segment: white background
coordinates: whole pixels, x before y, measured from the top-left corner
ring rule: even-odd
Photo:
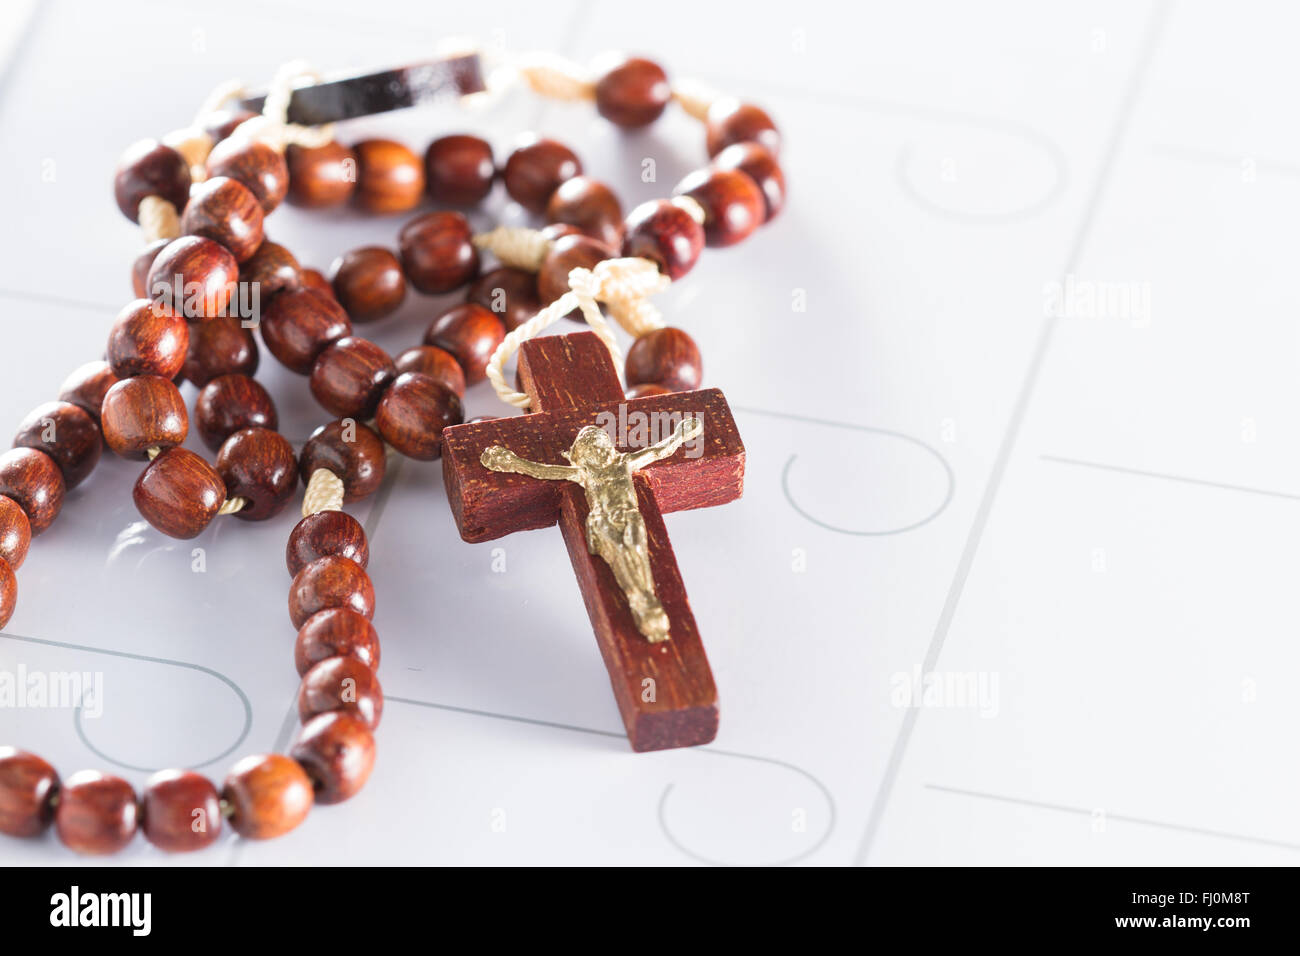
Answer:
[[[790,207],[744,246],[707,253],[660,304],[702,346],[707,383],[727,391],[749,451],[746,497],[725,507],[667,519],[721,692],[723,720],[714,746],[637,756],[627,746],[558,531],[539,531],[476,547],[458,541],[435,464],[395,463],[383,492],[353,509],[370,531],[387,700],[376,771],[363,794],[268,845],[228,839],[198,856],[169,859],[140,840],[116,862],[251,863],[1294,863],[1300,843],[1295,583],[1300,573],[1300,386],[1295,372],[1300,161],[1294,7],[1254,3],[488,4],[265,2],[48,3],[16,33],[0,93],[0,421],[13,426],[78,364],[102,354],[105,329],[130,294],[129,267],[140,239],[112,202],[111,170],[127,143],[185,125],[209,89],[232,76],[261,86],[281,62],[301,57],[330,72],[424,59],[449,34],[476,36],[494,50],[551,50],[584,61],[609,48],[628,48],[768,108],[783,129]],[[240,754],[286,747],[296,721],[283,548],[294,514],[260,525],[223,519],[194,543],[168,540],[140,523],[129,496],[139,465],[106,458],[20,569],[20,607],[0,640],[0,667],[103,672],[106,712],[95,721],[66,710],[0,710],[0,740],[42,753],[65,773],[96,766],[142,783],[152,768],[189,765],[219,779]],[[565,141],[631,205],[661,195],[705,158],[700,128],[675,110],[645,133],[623,135],[584,106],[544,105],[521,91],[488,112],[404,111],[345,127],[345,140],[380,133],[422,147],[446,131],[479,131],[505,154],[515,135],[533,129]],[[317,268],[352,246],[393,242],[402,220],[281,209],[268,231]],[[1044,291],[1069,276],[1084,283],[1131,283],[1151,296],[1148,315],[1049,314]],[[900,707],[897,677],[918,671],[986,680],[987,707]],[[296,445],[324,418],[305,385],[265,355],[261,373]],[[414,343],[448,298],[411,297],[398,315],[364,331],[394,352]],[[65,863],[72,856],[53,839],[0,842],[0,862]],[[524,221],[498,193],[474,222]],[[468,400],[475,415],[499,408],[483,385]],[[643,158],[656,159],[658,182],[639,181]],[[492,547],[505,547],[507,573],[492,573]]]

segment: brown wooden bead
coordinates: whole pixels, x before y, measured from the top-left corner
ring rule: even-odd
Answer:
[[[194,189],[181,221],[181,228],[184,233],[210,238],[224,246],[240,263],[248,260],[257,250],[264,238],[262,208],[256,196],[244,185],[228,177],[217,177],[206,181]]]
[[[211,112],[201,119],[202,128],[213,138],[214,143],[218,143],[232,135],[235,129],[244,122],[259,115],[251,111],[236,107],[230,107]]]
[[[354,144],[353,149],[357,159],[357,187],[352,199],[360,206],[371,213],[383,214],[404,212],[416,206],[422,197],[425,185],[424,168],[418,156],[402,143],[387,139],[370,139]]]
[[[131,221],[138,222],[138,204],[148,196],[158,196],[170,202],[179,213],[185,208],[190,191],[191,179],[189,166],[179,152],[152,139],[137,141],[122,154],[115,174],[114,185],[115,197],[120,210]]]
[[[32,536],[39,535],[51,525],[61,509],[65,497],[66,487],[60,468],[51,456],[42,451],[31,448],[12,448],[0,456],[0,494],[16,502],[28,518]]]
[[[329,298],[335,298],[332,284],[321,271],[310,268],[302,268],[299,273],[299,283],[301,287],[325,295]]]
[[[240,374],[228,374],[212,379],[201,390],[195,404],[195,424],[203,443],[215,452],[234,433],[246,428],[262,428],[274,430],[278,427],[278,417],[273,400],[264,387],[253,378]]]
[[[76,405],[88,413],[98,425],[100,418],[100,414],[106,393],[118,380],[105,360],[88,362],[74,370],[62,384],[58,396],[59,400]]]
[[[539,230],[542,237],[552,242],[569,235],[582,235],[581,229],[573,225],[565,223],[551,223]]]
[[[614,256],[611,248],[596,240],[584,235],[569,235],[555,241],[543,261],[537,277],[539,297],[544,304],[548,305],[569,291],[569,273],[575,268],[593,269],[596,264]],[[576,308],[567,315],[572,318],[580,318],[580,311]]]
[[[512,331],[536,314],[542,307],[537,288],[537,275],[524,269],[509,267],[499,267],[480,276],[471,286],[467,295],[467,300],[491,311],[501,319],[508,331]]]
[[[622,207],[615,193],[604,183],[586,176],[577,176],[561,184],[552,195],[547,205],[546,216],[550,222],[560,222],[574,225],[584,234],[614,249],[618,249],[622,241],[624,229]]]
[[[664,70],[654,62],[644,58],[628,57],[610,68],[597,82],[595,92],[597,110],[605,118],[623,128],[639,128],[650,124],[661,115],[671,98],[671,88]]]
[[[478,273],[480,265],[479,254],[472,241],[472,230],[467,219],[461,213],[443,211],[426,213],[408,222],[399,233],[400,256],[407,278],[416,289],[427,294],[436,294],[450,291],[473,279]]]
[[[639,337],[627,352],[625,377],[629,387],[651,382],[672,391],[684,391],[698,388],[702,380],[702,364],[698,346],[688,334],[678,328],[666,327],[649,332]]]
[[[189,344],[189,330],[185,319],[165,306],[148,299],[137,299],[127,304],[119,313],[108,335],[107,359],[114,374],[120,379],[147,374],[173,378],[181,371]]]
[[[376,491],[384,478],[386,463],[384,442],[376,432],[364,424],[353,420],[339,420],[322,425],[315,430],[300,453],[300,474],[304,484],[308,482],[313,471],[319,468],[327,468],[344,481],[344,501],[358,501]]]
[[[781,142],[779,133],[770,117],[759,107],[730,98],[717,100],[710,106],[706,121],[706,143],[709,157],[715,156],[728,146],[738,142],[752,141],[760,144],[775,157],[779,155]]]
[[[401,263],[391,251],[376,245],[352,250],[336,260],[331,268],[333,294],[355,323],[365,323],[385,317],[398,309],[406,296],[406,282]]]
[[[425,375],[463,397],[466,385],[464,373],[454,356],[444,349],[427,345],[419,345],[406,350],[395,358],[395,367],[399,374],[411,372]]]
[[[247,503],[233,515],[244,520],[265,520],[279,513],[293,497],[298,481],[297,459],[288,440],[275,431],[260,427],[241,429],[229,436],[221,447],[216,462],[216,469],[225,486],[227,498],[243,497]]]
[[[17,501],[5,496],[0,496],[0,558],[13,570],[20,568],[26,556],[31,540],[31,526],[26,514]]]
[[[765,201],[762,193],[753,179],[742,171],[711,168],[705,168],[687,175],[673,191],[678,195],[688,195],[697,201],[705,212],[704,230],[708,246],[723,247],[739,243],[751,234],[765,219]]]
[[[340,556],[326,556],[307,565],[295,576],[290,589],[289,600],[290,617],[295,628],[300,628],[315,612],[334,607],[348,607],[368,619],[373,617],[375,599],[373,586],[366,572],[356,562]]]
[[[563,144],[551,139],[535,138],[516,148],[509,156],[503,171],[503,180],[509,196],[532,213],[542,213],[555,190],[564,182],[582,173],[582,164],[576,155]]]
[[[348,608],[332,608],[318,612],[307,620],[299,630],[295,644],[295,665],[300,676],[304,675],[320,662],[333,657],[353,658],[373,670],[377,669],[380,659],[380,646],[377,633],[370,620]]]
[[[628,399],[634,399],[657,395],[670,394],[672,390],[657,383],[647,382],[627,387],[625,394]]]
[[[488,142],[476,136],[454,134],[437,138],[427,148],[425,156],[425,171],[428,194],[436,201],[456,205],[473,205],[485,199],[490,192],[495,178],[495,171],[492,148]]]
[[[300,718],[304,723],[317,714],[342,711],[357,716],[372,729],[377,728],[381,720],[383,708],[383,692],[374,671],[362,662],[350,657],[334,657],[318,663],[304,675],[299,689],[298,710]]]
[[[368,542],[363,527],[358,520],[343,511],[321,511],[302,517],[291,533],[286,550],[286,563],[290,574],[295,576],[307,565],[320,558],[330,556],[343,557],[356,562],[363,570],[367,567],[369,556]]]
[[[307,816],[314,802],[313,784],[298,762],[286,756],[275,754],[261,754],[245,757],[234,765],[224,783],[220,796],[231,808],[230,825],[240,836],[251,839],[271,839],[295,829]]]
[[[190,343],[186,359],[182,367],[182,375],[200,389],[217,377],[230,374],[253,375],[259,366],[259,351],[251,329],[243,327],[241,318],[222,317],[193,325],[190,330]]]
[[[314,783],[316,803],[327,804],[343,802],[361,790],[370,776],[375,761],[375,741],[369,726],[359,717],[343,712],[331,712],[318,715],[305,722],[289,754],[302,766]]]
[[[75,405],[65,402],[49,402],[39,406],[21,421],[13,446],[37,449],[49,455],[60,468],[67,489],[75,488],[93,471],[100,458],[102,447],[102,437],[99,427],[86,411]]]
[[[210,319],[227,314],[239,276],[239,267],[232,253],[214,239],[198,236],[183,236],[170,243],[159,252],[150,269],[147,281],[147,296],[189,320]]]
[[[685,275],[693,268],[705,244],[705,234],[702,226],[684,209],[671,201],[660,199],[641,204],[630,213],[626,221],[626,232],[621,254],[626,257],[645,258],[655,262],[662,273],[674,281]]]
[[[254,255],[239,268],[240,285],[247,287],[257,286],[259,306],[269,301],[274,294],[287,289],[296,289],[299,284],[299,263],[292,253],[284,246],[269,240],[264,240]]]
[[[445,427],[462,423],[464,419],[463,408],[459,397],[455,392],[431,378],[420,373],[404,373],[397,378],[383,395],[375,414],[375,423],[383,438],[400,453],[416,460],[432,461],[441,455],[441,434]]]
[[[372,417],[380,398],[396,376],[396,370],[391,359],[384,350],[370,341],[356,337],[345,337],[332,344],[319,354],[313,366],[310,379],[311,392],[326,411],[336,416],[366,419]]]
[[[124,848],[136,833],[138,818],[138,805],[135,792],[129,783],[121,778],[86,769],[75,774],[62,783],[55,815],[55,825],[60,841],[76,852],[93,855],[111,854]]]
[[[740,142],[727,147],[714,158],[713,165],[716,169],[737,170],[749,176],[759,188],[764,198],[765,210],[764,222],[769,221],[779,213],[785,204],[786,186],[783,171],[773,155],[763,146],[755,142]]]
[[[153,263],[160,251],[168,245],[173,240],[165,238],[159,238],[147,244],[133,262],[132,269],[132,287],[134,295],[138,298],[145,298],[150,297],[148,291],[148,276]]]
[[[106,394],[101,414],[101,424],[105,440],[114,453],[127,458],[144,459],[151,447],[169,448],[183,443],[188,433],[188,417],[184,402],[176,386],[169,379],[145,375],[122,380],[113,385]]]
[[[5,627],[13,615],[17,601],[17,581],[13,567],[6,560],[0,559],[0,628]]]
[[[154,528],[171,537],[182,539],[194,538],[207,527],[226,498],[226,490],[220,475],[202,457],[184,448],[171,448],[158,455],[144,470],[136,481],[133,491],[133,499],[139,512]]]
[[[313,149],[290,144],[285,155],[290,174],[289,200],[292,204],[312,208],[335,206],[347,201],[355,191],[357,183],[357,157],[351,149],[337,142]]]
[[[41,834],[52,822],[54,813],[51,798],[58,792],[59,778],[53,767],[39,756],[8,746],[0,746],[0,832],[15,837],[29,837]]]
[[[305,288],[277,294],[264,309],[260,325],[263,341],[270,352],[289,369],[300,374],[309,374],[317,356],[332,343],[351,334],[352,326],[347,314],[334,298]]]
[[[149,842],[167,852],[188,852],[205,848],[215,842],[221,834],[223,818],[218,794],[214,785],[203,775],[191,771],[163,770],[150,776],[142,793],[140,812],[140,829]]]
[[[208,178],[228,177],[241,183],[257,198],[265,215],[271,213],[287,195],[289,181],[288,167],[282,154],[264,142],[243,138],[225,140],[215,145],[206,161]]]
[[[486,378],[486,366],[495,350],[505,338],[505,329],[501,320],[490,311],[472,303],[466,303],[451,308],[434,319],[424,337],[424,344],[437,346],[450,352],[461,366],[468,384],[474,384]]]

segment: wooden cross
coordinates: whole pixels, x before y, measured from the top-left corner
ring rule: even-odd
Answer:
[[[742,495],[745,451],[722,391],[711,389],[626,399],[608,350],[592,332],[528,340],[519,350],[518,371],[521,390],[530,397],[532,413],[451,427],[442,432],[445,485],[459,531],[466,541],[479,542],[559,522],[633,750],[645,751],[705,744],[716,736],[718,717],[716,688],[662,518],[663,513],[726,503]],[[653,644],[639,632],[609,565],[588,551],[585,526],[589,508],[582,488],[568,481],[553,481],[489,470],[480,460],[485,449],[498,444],[532,461],[560,464],[583,426],[667,421],[695,415],[703,421],[702,450],[688,446],[634,474],[639,509],[646,525],[655,588],[670,622],[669,640]],[[620,445],[626,436],[612,435]]]

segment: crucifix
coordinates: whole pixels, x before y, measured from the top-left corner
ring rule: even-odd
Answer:
[[[530,397],[530,414],[449,427],[442,432],[445,486],[462,538],[475,543],[559,522],[633,750],[644,751],[705,744],[716,736],[718,713],[716,688],[662,518],[664,513],[727,503],[742,495],[745,451],[722,391],[711,389],[626,399],[608,350],[592,332],[532,339],[521,346],[517,363],[520,388]]]

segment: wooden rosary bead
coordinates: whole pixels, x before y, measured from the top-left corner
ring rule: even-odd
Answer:
[[[626,398],[633,399],[659,395],[670,394],[671,390],[662,385],[650,382],[646,382],[640,384],[629,386],[625,391]]]
[[[319,611],[336,607],[348,607],[370,620],[373,616],[375,599],[373,586],[366,572],[356,562],[340,556],[326,556],[307,565],[295,576],[290,589],[289,600],[290,618],[295,628],[300,628],[313,615]]]
[[[202,118],[202,127],[206,133],[213,138],[214,144],[218,143],[232,135],[235,129],[244,122],[259,115],[246,109],[231,107],[215,111]]]
[[[298,761],[314,784],[316,803],[331,804],[345,801],[361,790],[372,772],[375,756],[375,743],[372,731],[363,719],[352,714],[336,711],[317,715],[304,723],[289,754]]]
[[[323,557],[342,557],[354,561],[363,569],[367,567],[369,556],[368,542],[363,527],[357,519],[343,511],[321,511],[302,517],[291,533],[286,550],[286,563],[290,574],[295,576],[307,565]]]
[[[773,155],[765,147],[755,142],[740,142],[727,147],[714,158],[713,165],[716,169],[736,170],[748,175],[759,188],[764,198],[765,210],[764,222],[769,221],[779,213],[785,204],[786,186],[783,171]]]
[[[669,200],[660,199],[641,204],[630,213],[626,221],[626,233],[622,248],[622,256],[649,259],[657,264],[661,273],[676,281],[689,272],[695,264],[705,244],[705,230],[685,209]]]
[[[512,267],[499,267],[480,276],[471,286],[467,295],[467,301],[482,306],[497,315],[502,321],[508,331],[512,331],[539,312],[542,305],[537,289],[537,278],[535,274],[526,270]]]
[[[332,142],[322,147],[309,148],[293,145],[287,147],[285,155],[290,175],[288,199],[290,203],[304,207],[318,208],[338,205],[348,201],[357,187],[357,158],[351,149],[337,142]]]
[[[264,344],[279,361],[292,371],[305,375],[310,373],[316,358],[329,345],[351,334],[352,326],[346,312],[333,297],[304,288],[277,294],[263,310],[260,326]]]
[[[14,500],[5,496],[0,496],[0,558],[14,571],[21,567],[29,547],[32,533],[29,519],[20,505]]]
[[[371,213],[382,214],[406,212],[418,204],[423,196],[425,185],[424,167],[419,157],[402,143],[387,139],[370,139],[354,144],[353,148],[357,161],[357,186],[353,198],[359,206]]]
[[[629,386],[653,383],[672,391],[685,391],[699,388],[702,381],[702,363],[698,346],[688,334],[678,328],[666,327],[649,332],[639,337],[628,350],[624,375]]]
[[[241,374],[229,374],[215,377],[201,389],[195,404],[196,427],[203,442],[212,450],[218,450],[232,434],[246,428],[262,428],[274,430],[278,427],[278,416],[273,400],[265,388],[252,377]]]
[[[582,164],[576,155],[564,145],[554,140],[543,138],[535,138],[516,148],[509,156],[503,171],[503,179],[508,194],[528,211],[538,214],[542,213],[555,190],[564,182],[582,173]]]
[[[408,222],[399,233],[400,256],[407,278],[418,291],[428,294],[444,293],[459,287],[478,275],[480,264],[479,253],[472,241],[472,228],[462,213],[443,211],[426,213]]]
[[[241,429],[229,436],[221,447],[216,462],[216,470],[224,483],[226,498],[243,497],[247,503],[233,515],[243,520],[258,521],[270,518],[282,511],[294,495],[298,482],[297,460],[289,441],[276,431],[260,427]]]
[[[706,143],[709,157],[715,156],[728,146],[738,142],[752,141],[760,144],[775,157],[779,155],[781,142],[780,135],[768,114],[758,107],[751,104],[745,104],[731,97],[714,102],[709,108],[706,121]]]
[[[538,295],[544,304],[548,305],[569,291],[569,273],[575,268],[593,269],[596,264],[614,256],[611,248],[596,240],[584,235],[569,235],[555,241],[543,261],[537,276]],[[576,308],[569,313],[569,317],[578,318],[581,312]]]
[[[577,176],[561,184],[552,195],[547,205],[546,214],[548,221],[574,225],[584,234],[614,249],[618,249],[622,241],[624,229],[622,207],[615,193],[604,183],[586,176]]]
[[[566,223],[551,223],[539,230],[540,235],[545,239],[552,242],[569,235],[582,235],[581,230],[576,226]]]
[[[674,190],[675,195],[687,195],[696,200],[705,211],[704,230],[708,246],[723,247],[733,245],[747,238],[765,220],[765,201],[762,193],[752,178],[738,170],[704,168],[687,175]]]
[[[14,447],[32,448],[48,454],[59,467],[68,490],[76,487],[93,471],[100,458],[103,442],[99,427],[86,411],[75,405],[65,402],[51,402],[40,405],[23,419],[13,442]]]
[[[121,778],[90,770],[77,772],[62,784],[55,814],[55,826],[60,840],[71,849],[79,853],[95,855],[111,854],[124,848],[131,840],[137,830],[138,806],[136,795],[130,784]]]
[[[266,302],[275,294],[286,289],[296,289],[299,284],[299,262],[285,246],[265,239],[251,258],[240,267],[239,274],[240,284],[247,286],[257,285],[259,304]]]
[[[133,491],[133,499],[139,512],[154,528],[173,538],[190,539],[201,533],[211,521],[226,498],[226,488],[220,476],[212,466],[200,456],[184,448],[171,448],[158,455],[144,470],[136,481]]]
[[[595,90],[596,108],[601,115],[622,128],[639,128],[654,122],[663,112],[671,98],[671,88],[664,70],[654,62],[643,58],[629,57],[616,64],[598,80]]]
[[[314,363],[310,378],[310,387],[313,395],[326,411],[336,416],[363,419],[371,418],[381,397],[396,376],[396,370],[391,359],[383,349],[368,340],[355,337],[346,337],[335,342],[321,352]]]
[[[404,300],[406,293],[406,282],[401,263],[391,251],[376,245],[352,250],[336,260],[332,267],[332,288],[336,298],[354,322],[363,323],[380,319],[396,311]]]
[[[214,785],[203,775],[191,771],[164,770],[152,775],[146,783],[141,799],[140,826],[142,833],[149,842],[167,852],[189,852],[205,848],[215,842],[220,835],[223,821],[219,797]]]
[[[58,399],[78,406],[88,413],[95,422],[99,425],[102,406],[106,393],[118,380],[106,361],[99,360],[87,363],[74,370],[62,384],[59,392]]]
[[[13,615],[17,601],[17,581],[14,570],[7,561],[0,559],[0,628],[5,627]]]
[[[466,385],[464,373],[454,356],[444,349],[427,345],[410,347],[395,358],[395,366],[399,375],[403,373],[419,373],[425,375],[463,397]]]
[[[464,419],[462,402],[455,392],[431,378],[420,373],[404,373],[396,378],[380,400],[375,415],[376,426],[386,441],[402,454],[413,459],[425,461],[437,459],[441,453],[441,435],[445,427],[462,423]]]
[[[329,469],[344,482],[344,502],[360,500],[377,490],[385,475],[386,459],[384,443],[378,434],[365,424],[350,419],[331,422],[316,428],[300,453],[300,475],[304,483],[308,483],[312,472],[319,468]]]
[[[8,746],[0,746],[0,832],[15,837],[31,837],[41,834],[53,820],[54,812],[51,799],[59,790],[59,778],[53,767],[39,756]]]
[[[256,140],[241,138],[225,140],[215,145],[206,161],[208,178],[227,177],[241,183],[256,197],[264,214],[270,214],[286,196],[289,183],[289,171],[283,155],[266,143]]]
[[[380,659],[380,646],[377,633],[371,621],[347,608],[332,608],[315,613],[299,630],[295,644],[295,665],[299,675],[303,676],[321,661],[335,657],[353,658],[373,670],[377,670]]]
[[[191,326],[189,350],[181,371],[185,379],[201,389],[217,377],[230,374],[253,375],[259,366],[259,351],[252,331],[241,324],[243,320],[233,317],[221,317]]]
[[[301,721],[306,722],[317,714],[341,711],[355,715],[365,722],[372,730],[377,728],[381,720],[383,709],[383,694],[379,681],[372,669],[354,658],[334,657],[316,664],[303,678],[299,689],[298,710]]]
[[[198,236],[183,236],[170,243],[159,252],[150,269],[147,280],[147,296],[189,320],[211,319],[227,314],[239,277],[239,266],[231,252],[214,239]]]
[[[307,816],[314,802],[313,784],[298,762],[286,756],[275,754],[262,754],[245,757],[236,763],[225,780],[220,796],[232,810],[229,820],[230,825],[240,836],[251,839],[271,839],[295,829]]]
[[[65,497],[66,487],[60,468],[50,455],[32,448],[12,448],[0,456],[0,495],[11,499],[21,507],[29,522],[31,535],[39,535],[51,525],[61,509]]]
[[[501,320],[490,311],[472,303],[466,303],[451,308],[434,319],[424,337],[424,344],[437,346],[451,353],[460,365],[469,385],[486,379],[486,366],[492,355],[505,337],[505,329]]]
[[[438,202],[465,206],[477,204],[489,195],[495,178],[495,169],[492,149],[487,141],[472,135],[454,134],[437,138],[426,148],[425,167],[427,189],[430,197]]]
[[[318,270],[310,268],[304,268],[299,271],[299,283],[302,288],[325,295],[329,298],[334,299],[335,295],[331,282]]]
[[[181,229],[185,233],[209,238],[221,244],[241,263],[252,257],[264,239],[262,207],[254,194],[241,183],[228,177],[218,177],[204,181],[193,190],[181,222]]]
[[[119,378],[150,374],[172,379],[181,371],[189,345],[189,330],[185,319],[167,307],[148,299],[138,299],[129,303],[120,311],[109,332],[107,348],[107,359],[114,374]]]
[[[158,196],[170,202],[179,214],[185,208],[190,191],[191,179],[189,165],[178,151],[151,139],[137,141],[122,154],[114,178],[115,197],[120,210],[131,221],[138,222],[138,208],[141,201],[148,196]]]
[[[188,417],[185,404],[175,384],[168,379],[157,376],[144,375],[118,381],[106,393],[101,414],[101,424],[105,440],[114,453],[126,458],[145,459],[151,446],[165,449],[182,444],[188,433]]]
[[[132,287],[134,295],[138,298],[146,298],[150,297],[148,289],[148,276],[153,263],[160,251],[168,245],[173,240],[165,238],[159,238],[147,244],[133,262],[132,269]]]

